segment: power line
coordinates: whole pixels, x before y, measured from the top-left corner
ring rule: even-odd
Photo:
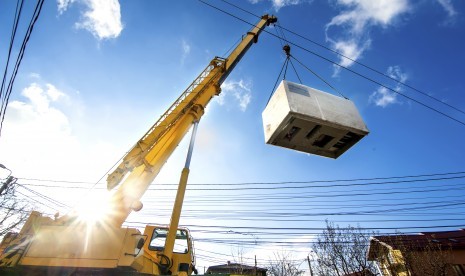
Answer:
[[[267,200],[288,199],[286,200],[293,199],[292,205],[297,206],[295,200],[299,198],[303,199],[325,197],[345,197],[350,196],[352,197],[356,195],[361,196],[372,196],[378,194],[388,194],[386,195],[403,193],[407,194],[420,193],[435,191],[443,192],[451,190],[457,191],[462,189],[456,189],[458,188],[450,189],[444,189],[444,187],[453,187],[462,186],[462,184],[455,184],[451,185],[431,186],[428,187],[439,187],[442,189],[431,189],[411,190],[419,187],[403,187],[398,189],[401,191],[393,191],[389,188],[388,192],[374,193],[373,190],[369,193],[348,193],[345,191],[334,191],[326,192],[322,195],[314,193],[290,193],[278,196],[271,196],[267,197],[261,196],[261,203],[266,202],[270,202]],[[232,197],[229,197],[228,202],[245,202],[248,200],[255,202],[256,200],[256,196],[250,197],[249,199],[243,196],[232,195]],[[439,202],[435,201],[436,202],[421,202],[402,204],[394,204],[395,206],[408,205],[424,205],[429,204],[447,202],[443,201]],[[186,207],[190,203],[209,202],[210,204],[215,202],[215,200],[194,200],[191,202],[186,200]],[[365,204],[358,207],[344,205],[344,208],[352,207],[355,208],[366,207],[370,207],[381,206],[379,205],[369,205]],[[336,192],[344,192],[340,194],[332,194]],[[409,198],[415,200],[422,199],[420,198]],[[332,205],[332,210],[337,206]],[[377,189],[379,190],[386,191],[385,189]],[[450,203],[450,198],[446,201]],[[308,207],[312,206],[307,204],[306,206]],[[284,211],[284,208],[279,209]],[[431,197],[434,198],[439,198],[437,197]],[[220,200],[223,202],[224,199]],[[279,206],[283,206],[282,204]],[[353,192],[354,190],[350,191]]]
[[[461,191],[465,190],[465,184],[459,184],[432,186],[429,187],[439,187],[439,189],[422,189],[418,190],[419,187],[398,188],[399,190],[391,191],[394,189],[373,189],[369,192],[365,193],[357,193],[362,192],[366,190],[353,190],[350,192],[339,190],[341,191],[308,192],[300,193],[289,193],[284,196],[282,194],[279,196],[274,196],[274,194],[268,194],[259,196],[261,200],[278,199],[298,199],[321,198],[343,197],[354,196],[365,196],[382,195],[405,194],[417,193],[436,192],[457,191]],[[249,198],[245,197],[237,197],[237,195],[232,195],[234,200],[237,202],[241,202],[251,200],[255,200],[258,198],[252,195]],[[259,190],[277,190],[286,189],[286,187],[272,187],[268,188],[263,188]],[[153,188],[152,191],[166,191],[168,190],[173,191],[176,189],[157,189]],[[214,189],[213,191],[236,191],[233,189]],[[187,191],[204,191],[204,189],[187,189]],[[444,187],[459,187],[455,188],[444,189]],[[240,189],[243,190],[257,190],[255,189]],[[407,189],[417,189],[415,190],[406,190]],[[372,192],[374,191],[381,191],[379,192]]]
[[[10,59],[16,33],[20,18],[22,11],[23,4],[23,0],[19,1],[19,0],[17,2],[15,16],[13,22],[12,35],[11,33],[9,48],[7,57],[1,86],[0,91],[0,99],[2,99],[2,107],[3,105],[3,101],[2,97],[5,83],[8,70],[9,64]]]
[[[452,201],[447,201],[420,202],[410,203],[405,203],[401,204],[397,203],[389,204],[376,204],[366,205],[362,204],[354,205],[335,205],[331,204],[330,206],[321,207],[321,205],[303,205],[294,206],[288,205],[292,208],[284,208],[288,206],[279,206],[275,209],[267,208],[252,208],[248,207],[247,210],[232,210],[228,209],[233,205],[227,205],[219,207],[217,210],[211,210],[211,208],[205,207],[198,209],[189,208],[185,208],[185,214],[196,213],[217,213],[225,212],[230,213],[245,214],[255,212],[259,212],[262,217],[268,214],[275,214],[272,212],[279,211],[291,211],[298,210],[304,206],[309,209],[314,210],[323,210],[330,209],[334,210],[338,209],[342,209],[346,210],[350,208],[353,209],[379,207],[402,206],[427,205],[441,204],[450,203],[463,203],[463,201]],[[170,212],[172,208],[157,208],[158,211],[163,211]],[[295,214],[300,214],[300,212],[296,212]]]
[[[58,210],[58,208],[54,207],[51,206],[45,203],[28,196],[25,194],[19,191],[15,191],[19,194],[26,198],[30,201],[32,201],[41,205],[50,209],[54,210]],[[20,212],[27,213],[31,213],[28,211],[22,211]],[[18,211],[20,211],[19,209]]]
[[[234,235],[234,231],[232,232],[226,228],[223,230],[208,230],[200,229],[193,227],[189,227],[191,233],[195,233],[197,236],[202,237],[206,235],[197,235],[200,234],[208,234],[208,236],[214,238],[228,240],[226,239],[243,240],[260,240],[265,241],[269,240],[284,239],[279,235],[285,234],[288,240],[302,240],[303,238],[308,239],[310,235],[327,236],[326,232],[320,232],[328,229],[324,227],[321,227],[322,230],[312,230],[297,232],[291,232],[284,230],[280,230],[284,232],[273,231],[269,232],[265,231],[255,230],[253,232],[249,231],[245,232],[244,235]],[[353,230],[360,231],[367,236],[370,235],[389,235],[402,233],[403,234],[408,234],[431,233],[432,231],[424,232],[426,231],[421,232],[412,230],[408,231],[398,231],[394,232],[392,231],[386,232],[386,231],[364,230],[357,227],[349,228],[344,229],[344,228],[338,228],[344,231],[348,231]],[[342,236],[351,235],[351,233],[341,233]],[[465,238],[465,234],[458,237]],[[464,229],[458,230],[448,230],[451,231],[459,231]],[[398,230],[396,229],[389,229],[392,230]],[[129,227],[135,227],[134,225]],[[140,223],[143,225],[145,223]],[[197,241],[197,237],[195,240]]]
[[[375,185],[388,184],[417,182],[433,181],[457,179],[465,178],[465,171],[461,171],[459,172],[452,172],[428,174],[409,175],[381,177],[365,178],[353,178],[341,179],[319,180],[295,181],[262,182],[247,182],[227,183],[229,182],[221,183],[189,183],[189,186],[213,186],[217,185],[222,186],[239,186],[262,185],[296,184],[325,183],[350,182],[366,181],[387,180],[430,177],[431,178],[414,180],[416,179],[393,181],[376,182],[362,183],[338,184],[315,186],[308,186],[312,188],[327,187],[361,186],[368,185]],[[96,184],[93,182],[87,182],[63,180],[44,179],[32,178],[24,178],[18,177],[19,180],[23,180],[43,182],[78,184]],[[161,184],[158,185],[169,186],[177,186],[177,183],[167,183]],[[101,181],[97,184],[103,184]],[[432,178],[433,177],[440,177],[438,178]],[[211,190],[209,187],[207,190]]]
[[[288,32],[309,42],[333,53],[365,68],[390,80],[402,85],[415,91],[435,101],[455,110],[465,115],[465,111],[464,111],[441,100],[431,95],[431,93],[425,92],[395,78],[359,61],[341,53],[338,51],[326,46],[325,45],[293,31],[280,25],[279,26],[280,28]],[[261,17],[241,7],[230,2],[225,0],[220,0],[234,7],[255,17],[259,18]]]
[[[36,191],[26,187],[24,185],[17,183],[18,187],[20,187],[33,194],[36,195],[41,198],[57,206],[62,207],[66,207],[70,208],[69,206],[56,200],[51,198]],[[27,197],[30,198],[32,197]]]
[[[321,77],[321,76],[311,69],[305,65],[300,61],[297,59],[292,55],[290,57],[297,61],[300,65],[306,69],[319,79],[325,83],[327,85],[333,90],[337,93],[341,95],[343,98],[348,99],[348,98],[332,85],[327,81]]]
[[[351,193],[344,191],[335,191],[341,193],[335,194],[329,194],[329,192],[325,192],[321,194],[314,194],[306,195],[308,194],[303,195],[303,193],[296,193],[291,196],[271,196],[272,194],[268,197],[262,195],[258,198],[261,200],[276,199],[297,199],[322,198],[343,197],[364,196],[383,195],[404,194],[419,193],[434,192],[457,191],[461,191],[465,190],[465,187],[461,188],[457,188],[445,189],[442,188],[438,189],[425,189],[405,191],[378,192],[356,193]],[[236,199],[235,198],[236,202],[252,200],[257,200],[257,196],[252,195],[248,198],[240,198]],[[417,186],[413,188],[418,188]],[[272,190],[277,190],[276,188]]]
[[[422,204],[440,203],[447,202],[453,202],[455,198],[462,199],[464,195],[454,195],[456,196],[428,197],[402,198],[403,199],[391,198],[379,198],[375,200],[365,200],[362,202],[358,202],[355,204],[347,204],[347,201],[343,200],[329,201],[303,201],[299,202],[294,200],[290,202],[283,202],[279,204],[279,210],[285,210],[287,206],[294,209],[298,207],[301,208],[320,207],[322,202],[330,204],[331,208],[350,208],[386,206],[392,205],[396,206]],[[223,206],[232,206],[238,202],[247,203],[248,209],[252,208],[257,205],[268,210],[274,210],[267,206],[271,205],[276,206],[276,198],[265,198],[261,197],[259,202],[256,201],[257,197],[244,198],[240,195],[232,195],[225,198],[225,194],[221,200],[192,200],[187,198],[184,205],[190,208],[200,206],[204,208],[208,208],[213,205],[217,206],[218,202],[223,202],[227,200]],[[163,204],[173,202],[170,199],[154,197],[149,194],[147,199],[145,202],[150,203],[154,202]],[[284,199],[294,198],[298,195],[302,198],[306,199],[310,197],[318,197],[318,195],[311,192],[307,193],[291,193]],[[374,204],[369,202],[387,201],[386,200],[404,201],[407,200],[415,200],[415,202],[384,204]],[[410,187],[406,188],[397,188],[405,194],[409,194],[413,191],[409,190],[405,191],[406,189],[421,188],[419,187]],[[459,184],[457,185],[451,185],[429,186],[429,188],[438,187],[460,187],[464,184]],[[425,200],[427,199],[446,199],[441,201],[417,201],[420,200]],[[392,189],[378,189],[370,191],[392,191]],[[337,192],[340,193],[346,191],[328,191],[323,193],[325,194]],[[352,196],[353,194],[348,193],[347,195]],[[157,210],[166,210],[160,208]],[[452,190],[457,191],[457,189],[453,189]]]
[[[264,230],[273,231],[278,230],[283,231],[318,231],[327,230],[327,227],[270,227],[262,226],[258,227],[252,226],[243,226],[221,225],[204,225],[185,224],[183,227],[203,229],[227,229],[228,231],[232,229],[245,230]],[[395,230],[418,229],[423,229],[446,228],[458,228],[465,227],[465,224],[458,224],[454,225],[443,225],[427,226],[389,227],[337,227],[342,230],[347,230],[358,229],[363,231],[374,230]],[[129,223],[144,224],[144,222],[127,222]],[[253,232],[246,232],[249,234],[253,234]],[[275,233],[271,232],[269,233]]]
[[[337,66],[350,72],[364,79],[382,87],[390,91],[414,102],[428,109],[460,124],[465,126],[465,122],[443,112],[418,100],[417,100],[394,89],[385,85],[380,82],[362,74],[350,68],[332,60],[317,53],[309,49],[299,45],[286,39],[283,39],[288,43],[298,48],[332,64]],[[200,2],[217,10],[237,19],[238,20],[250,25],[253,26],[255,25],[235,15],[202,0],[197,0]],[[263,32],[267,33],[274,37],[278,38],[280,37],[265,29],[264,28]]]
[[[384,189],[371,189],[370,192],[362,193],[366,190],[353,190],[348,191],[342,190],[329,190],[322,192],[316,192],[280,193],[279,195],[269,194],[262,194],[260,197],[262,203],[270,201],[283,200],[293,200],[292,205],[297,204],[296,199],[324,198],[363,196],[384,195],[405,194],[433,192],[461,191],[465,190],[464,184],[458,183],[459,184],[437,185],[433,185],[425,186],[430,189],[425,189],[425,187],[404,187]],[[256,202],[256,196],[245,194],[232,194],[230,195],[224,195],[220,201],[227,199],[231,202],[245,202],[249,201]],[[208,200],[207,199],[195,199],[186,201],[186,203],[193,203],[208,202],[213,203],[219,201],[215,199]],[[261,190],[279,190],[289,188],[287,187],[261,187]],[[223,191],[227,190],[231,191],[235,191],[238,189],[232,189],[209,189],[212,191]],[[204,189],[190,189],[190,191],[204,191]],[[150,190],[168,190],[166,189],[154,188]],[[412,198],[410,199],[417,200],[422,198]],[[26,184],[19,184],[24,187]],[[201,197],[206,198],[206,194]]]
[[[1,137],[2,128],[9,100],[13,87],[15,79],[25,52],[26,47],[32,33],[34,27],[36,23],[41,12],[44,0],[38,0],[32,17],[27,30],[20,49],[12,74],[5,93],[3,96],[2,103],[0,109],[0,135]]]

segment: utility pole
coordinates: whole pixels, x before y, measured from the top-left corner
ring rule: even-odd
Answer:
[[[311,276],[315,275],[313,273],[313,272],[310,259],[308,254],[307,259],[309,267],[310,275]]]
[[[254,271],[255,269],[254,274],[254,275],[258,275],[257,272],[257,258],[255,254],[255,264]]]

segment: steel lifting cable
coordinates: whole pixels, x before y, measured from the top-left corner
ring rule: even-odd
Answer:
[[[331,89],[344,98],[348,99],[347,97],[327,81],[315,72],[294,57],[290,52],[291,48],[289,44],[283,44],[283,40],[284,42],[288,41],[285,36],[284,32],[279,24],[275,24],[276,28],[276,32],[280,42],[286,55],[286,59],[283,65],[283,69],[282,69],[274,86],[270,96],[267,102],[268,103],[275,90],[280,77],[284,68],[284,73],[283,78],[285,81],[289,63],[290,63],[301,85],[302,83],[300,77],[292,61],[292,59],[296,60],[299,64],[305,68],[331,88]]]
[[[432,96],[432,94],[414,87],[385,73],[384,73],[377,69],[361,62],[342,53],[335,50],[316,41],[304,36],[289,29],[281,26],[282,29],[315,45],[346,59],[367,69],[392,81],[393,81],[413,90],[418,93],[459,112],[465,115],[465,111],[444,101]],[[230,2],[225,0],[221,0],[221,1],[255,17],[259,18],[261,17],[241,7]]]
[[[286,76],[289,63],[290,58],[289,54],[286,58],[285,63],[285,67],[283,76],[283,80],[286,80]]]
[[[279,21],[276,25],[277,28],[276,28],[282,48],[286,55],[286,67],[284,73],[283,79],[286,79],[287,70],[290,60],[290,47],[288,43],[284,44],[282,41],[286,42],[287,40],[283,31],[279,23]],[[299,79],[300,81],[300,78]]]
[[[233,43],[233,44],[223,55],[223,57],[229,56],[227,55],[233,50],[235,46],[239,44],[243,38],[244,37],[240,37],[237,41]]]
[[[309,49],[299,45],[290,41],[286,41],[289,43],[309,53],[326,61],[350,72],[355,75],[375,84],[380,86],[388,90],[422,106],[434,112],[458,123],[465,126],[465,122],[450,115],[440,110],[422,102],[412,97],[405,94],[401,93],[390,87],[381,83],[381,82],[367,76],[339,63],[335,62],[329,58],[328,58]],[[230,16],[235,18],[240,21],[253,26],[253,24],[229,12],[228,12],[202,0],[197,0],[200,2],[210,7]],[[264,33],[268,33],[272,36],[277,37],[276,35],[264,29]],[[354,61],[358,64],[363,66],[360,62]],[[399,80],[392,79],[399,83],[401,83]],[[389,76],[385,74],[381,73],[382,74],[389,78]],[[407,86],[407,84],[403,83],[402,84]],[[418,92],[419,90],[413,89]],[[285,30],[289,31],[288,29]],[[371,67],[365,67],[370,68]]]
[[[290,61],[290,48],[289,44],[286,43],[285,45],[281,42],[282,47],[286,54],[288,59],[288,62],[290,62],[293,69],[298,79],[300,84],[302,84],[301,78],[300,77],[292,61],[291,59]],[[279,23],[279,21],[276,26],[277,26],[280,31],[281,35],[279,40],[282,41],[287,41],[287,39],[283,30],[283,29]],[[286,70],[287,72],[287,68],[286,66]],[[281,38],[282,36],[282,40]],[[278,34],[278,31],[277,32]],[[284,78],[285,80],[285,77]]]
[[[310,69],[310,68],[306,66],[292,55],[289,56],[298,62],[298,63],[322,81],[337,93],[341,96],[346,99],[349,99],[337,89],[333,86],[327,81],[319,75],[314,71]]]
[[[283,49],[286,53],[286,58],[280,71],[278,76],[272,89],[269,97],[267,101],[267,105],[268,104],[272,96],[273,95],[278,83],[283,72],[284,71],[283,79],[285,79],[289,61],[290,61],[290,58],[289,51],[287,51],[287,49],[291,50],[290,49],[289,45],[284,45],[282,41],[286,41],[280,37],[282,36],[280,36],[277,28],[275,28],[276,32],[282,47],[283,47]],[[276,25],[277,24],[273,25],[276,26]]]
[[[301,80],[299,75],[298,74],[296,69],[292,61],[293,60],[289,60],[290,63],[298,79],[300,84],[303,84]]]
[[[285,62],[284,62],[280,72],[275,82],[273,89],[272,89],[269,97],[267,101],[267,105],[268,104],[274,92],[279,81],[284,69],[285,69],[285,66],[288,60],[287,58]]]
[[[294,59],[300,64],[314,75],[321,80],[326,84],[338,94],[344,98],[349,99],[337,89],[324,79],[315,72],[298,60],[292,55],[290,53],[290,48],[289,44],[286,44],[283,48],[291,65],[293,68],[301,84],[302,84],[302,82],[290,58]],[[278,29],[279,27],[281,34],[280,39],[281,41],[281,36],[284,41],[288,41],[286,37],[282,27],[278,24]],[[286,69],[287,71],[287,66]]]
[[[348,97],[347,97],[336,88],[323,78],[314,71],[294,57],[294,56],[290,54],[290,46],[287,44],[283,46],[283,49],[286,54],[286,59],[281,70],[275,83],[271,93],[267,102],[267,104],[268,104],[276,88],[278,82],[284,70],[283,79],[286,79],[286,75],[289,62],[293,68],[294,72],[302,85],[302,82],[293,63],[292,64],[292,59],[293,59],[310,72],[322,81],[343,98],[348,99]]]

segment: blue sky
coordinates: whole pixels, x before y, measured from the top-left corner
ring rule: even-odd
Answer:
[[[285,58],[279,39],[264,33],[225,82],[221,96],[211,102],[200,125],[192,163],[189,188],[181,224],[190,226],[196,239],[199,267],[222,263],[244,256],[244,261],[253,264],[251,257],[258,255],[260,265],[267,265],[268,255],[280,250],[295,250],[294,259],[303,260],[310,251],[309,244],[318,230],[296,231],[272,230],[268,228],[322,228],[326,218],[344,226],[349,224],[372,228],[398,228],[408,232],[421,232],[418,226],[459,225],[464,217],[463,205],[404,211],[387,211],[373,215],[332,215],[327,213],[382,210],[460,203],[464,195],[462,174],[453,175],[461,178],[421,182],[335,187],[319,183],[287,183],[294,181],[336,180],[462,172],[465,164],[463,140],[465,126],[351,73],[297,47],[292,47],[292,54],[355,102],[370,131],[369,135],[337,160],[304,154],[264,144],[261,115]],[[29,43],[12,92],[0,140],[0,162],[12,170],[20,183],[70,207],[88,201],[89,195],[104,193],[99,183],[93,191],[87,192],[140,137],[203,69],[214,56],[222,56],[251,27],[198,1],[137,1],[51,0],[46,1]],[[464,2],[456,0],[391,1],[347,0],[317,1],[283,0],[233,2],[254,14],[275,14],[282,26],[339,52],[460,109],[465,111],[463,71],[465,42]],[[167,223],[173,193],[171,184],[177,183],[188,144],[183,142],[167,164],[144,199],[144,210],[128,219],[128,225],[141,225],[134,222]],[[291,34],[285,33],[289,41],[343,65],[463,122],[465,115]],[[0,59],[4,65],[14,12],[13,0],[0,3]],[[23,188],[18,188],[23,194],[34,198],[38,209],[48,213],[65,212],[69,209],[34,197]],[[34,5],[27,0],[13,53],[15,58]],[[331,92],[328,86],[295,64],[304,85]],[[218,0],[208,2],[253,23],[256,18]],[[290,69],[286,79],[297,82],[295,74]],[[272,188],[263,190],[243,190],[247,187]],[[245,243],[249,239],[256,241],[253,245]],[[206,187],[199,184],[222,184]],[[263,184],[236,185],[251,182]],[[287,182],[283,184],[266,184],[271,182]]]

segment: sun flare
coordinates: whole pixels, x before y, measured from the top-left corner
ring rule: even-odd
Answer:
[[[109,197],[109,193],[99,193],[92,196],[90,196],[84,201],[79,204],[76,208],[76,213],[80,221],[92,224],[105,221],[109,214],[110,210]]]

